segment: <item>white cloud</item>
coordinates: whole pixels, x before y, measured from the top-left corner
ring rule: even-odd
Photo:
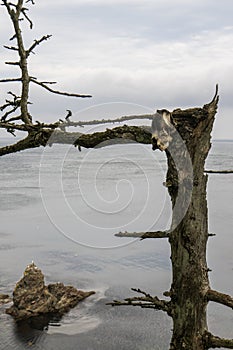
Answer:
[[[32,56],[30,63],[31,74],[43,79],[55,80],[59,82],[58,87],[62,90],[71,90],[83,93],[90,93],[94,95],[93,101],[75,101],[47,95],[38,88],[33,89],[35,96],[33,110],[37,116],[40,110],[44,112],[48,111],[52,118],[69,104],[75,108],[98,102],[125,101],[145,105],[152,108],[161,107],[171,108],[205,104],[210,99],[214,89],[215,83],[219,82],[221,91],[220,112],[227,109],[227,114],[222,117],[221,121],[228,120],[231,111],[233,111],[232,95],[233,87],[233,45],[233,27],[223,21],[211,22],[211,16],[208,12],[200,13],[192,11],[194,6],[204,6],[202,2],[181,1],[123,0],[70,0],[68,9],[64,1],[56,0],[56,8],[53,1],[42,0],[33,9],[32,13],[36,20],[36,29],[27,36],[27,44],[44,34],[54,32],[54,37],[47,43],[37,48],[38,55]],[[189,27],[188,20],[193,21],[199,15],[214,27],[202,27],[198,28],[196,23]],[[114,14],[116,8],[125,13],[125,19],[118,25],[118,18],[106,17]],[[104,7],[97,15],[91,5],[107,6],[118,5],[109,12]],[[139,16],[142,12],[132,11],[119,5],[144,6],[143,15]],[[8,73],[12,76],[17,69],[9,67],[3,72],[4,67],[1,62],[0,71],[4,77]],[[4,36],[12,30],[1,31],[0,42],[7,43]],[[160,12],[147,11],[147,5],[157,9],[163,9],[159,20]],[[8,29],[9,21],[5,17],[0,27]],[[225,127],[224,132],[221,128],[221,138],[224,133],[229,136],[229,127]],[[91,6],[83,11],[79,10],[81,6]],[[185,13],[185,24],[182,28],[182,17]],[[155,23],[151,21],[154,12],[156,18]],[[166,12],[169,20],[165,21]],[[7,57],[12,54],[8,52]]]

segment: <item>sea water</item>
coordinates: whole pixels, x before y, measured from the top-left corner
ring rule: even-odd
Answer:
[[[56,145],[51,148],[29,150],[1,157],[0,162],[1,175],[0,180],[0,211],[1,215],[0,238],[0,293],[11,293],[15,284],[21,277],[26,266],[33,260],[45,275],[46,283],[62,282],[84,290],[95,290],[96,294],[85,300],[56,323],[52,322],[44,331],[33,329],[26,325],[16,326],[11,316],[5,314],[2,306],[0,314],[0,350],[26,349],[31,348],[44,350],[60,349],[95,350],[168,349],[172,333],[172,321],[163,312],[132,307],[112,307],[105,304],[115,299],[119,300],[136,295],[130,288],[139,288],[153,295],[163,296],[163,292],[169,289],[171,281],[171,270],[169,245],[166,239],[152,240],[140,240],[140,238],[119,238],[114,235],[119,232],[141,232],[168,229],[171,221],[171,206],[167,190],[163,185],[166,177],[166,162],[165,155],[159,151],[152,152],[150,145],[133,144],[129,145],[113,145],[92,150],[79,150],[67,145]],[[208,186],[209,231],[217,235],[209,239],[207,255],[211,285],[213,289],[232,294],[233,282],[232,228],[233,224],[232,206],[233,196],[232,186],[233,174],[209,174]],[[210,303],[208,310],[208,319],[209,329],[216,335],[233,338],[233,317],[230,309]],[[205,169],[233,169],[233,141],[214,141]]]

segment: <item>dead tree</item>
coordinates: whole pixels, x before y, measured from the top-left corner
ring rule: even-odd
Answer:
[[[122,237],[140,236],[143,238],[168,238],[171,249],[172,275],[172,284],[170,290],[163,294],[171,300],[161,300],[138,289],[132,289],[144,296],[128,298],[123,301],[115,301],[109,304],[113,306],[120,305],[130,305],[161,310],[165,311],[173,320],[173,332],[170,349],[202,350],[212,348],[219,348],[223,347],[233,349],[233,339],[223,339],[215,336],[208,332],[207,317],[207,305],[211,301],[233,308],[233,297],[211,289],[208,276],[209,271],[206,260],[206,247],[209,236],[208,229],[208,212],[206,196],[207,175],[204,175],[204,169],[205,161],[211,146],[210,138],[218,103],[218,88],[212,101],[201,108],[193,108],[185,110],[173,110],[171,121],[181,138],[173,137],[171,129],[170,143],[166,151],[168,167],[166,184],[172,203],[173,214],[171,228],[168,232],[149,232],[136,234],[124,233],[116,234]],[[160,135],[158,134],[153,147],[155,148]]]
[[[24,20],[28,21],[31,30],[33,26],[33,24],[27,13],[28,9],[24,4],[25,0],[18,0],[14,3],[3,0],[2,5],[6,8],[13,26],[14,32],[10,40],[16,42],[15,46],[5,46],[6,49],[16,52],[18,56],[17,61],[5,62],[5,64],[18,67],[21,73],[19,77],[2,79],[0,81],[2,83],[6,83],[19,82],[21,85],[21,93],[19,97],[12,91],[8,91],[8,98],[6,98],[4,104],[0,106],[0,111],[2,114],[0,117],[0,128],[4,129],[15,137],[14,131],[17,130],[23,131],[27,133],[27,137],[18,143],[0,149],[0,155],[16,152],[27,148],[31,148],[46,144],[49,135],[51,135],[52,131],[60,126],[61,122],[58,122],[46,125],[39,122],[33,123],[32,117],[29,111],[29,91],[31,84],[35,84],[52,93],[73,97],[88,98],[92,96],[82,94],[62,92],[51,88],[51,85],[56,83],[54,82],[39,81],[36,77],[30,76],[28,68],[28,58],[41,43],[49,39],[52,35],[44,35],[41,39],[35,40],[29,48],[25,48],[25,46],[20,26],[20,22]],[[34,0],[27,0],[26,3],[30,3],[34,4]]]
[[[218,90],[212,100],[201,108],[193,108],[184,110],[178,109],[173,111],[165,131],[163,126],[157,131],[157,136],[152,139],[153,149],[161,148],[161,139],[169,137],[164,148],[167,156],[168,167],[166,183],[172,204],[173,214],[171,229],[165,232],[119,233],[118,236],[149,238],[167,238],[171,248],[172,274],[172,284],[170,290],[163,294],[169,299],[162,300],[139,289],[132,289],[141,295],[112,303],[110,305],[128,305],[165,311],[173,320],[174,326],[170,349],[199,350],[224,347],[233,349],[233,340],[220,338],[211,334],[208,330],[206,315],[207,304],[211,301],[233,308],[233,297],[211,289],[208,276],[208,268],[206,260],[206,247],[209,236],[208,229],[208,217],[206,193],[207,176],[204,169],[205,161],[211,145],[210,138],[218,103]],[[146,144],[151,144],[151,128],[124,125],[91,134],[74,133],[65,131],[70,126],[78,126],[115,122],[123,122],[134,119],[153,119],[155,115],[133,116],[127,116],[113,120],[95,120],[90,122],[82,121],[74,122],[70,120],[71,113],[69,110],[64,123],[62,119],[54,123],[48,124],[41,122],[34,122],[29,110],[29,90],[30,84],[35,84],[53,93],[68,96],[86,98],[91,96],[87,95],[68,93],[52,89],[51,85],[55,82],[43,82],[34,77],[30,76],[27,64],[28,57],[38,45],[49,39],[51,35],[46,35],[36,41],[26,50],[20,27],[20,22],[23,18],[28,21],[31,29],[33,24],[29,17],[23,0],[19,0],[15,3],[3,0],[3,4],[8,12],[14,28],[14,33],[11,40],[16,40],[16,46],[6,46],[7,49],[17,52],[19,60],[5,63],[19,67],[21,73],[20,77],[5,79],[0,80],[1,83],[19,82],[21,86],[21,95],[17,96],[13,91],[8,92],[9,97],[0,108],[1,114],[0,127],[13,135],[16,130],[26,132],[27,136],[14,144],[0,148],[0,156],[28,149],[55,143],[65,143],[80,147],[93,148],[111,140],[126,142],[133,141]],[[25,2],[34,4],[34,0],[29,0]]]

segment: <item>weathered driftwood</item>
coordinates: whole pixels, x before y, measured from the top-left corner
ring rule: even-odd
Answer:
[[[66,286],[62,283],[49,284],[47,287],[44,282],[44,276],[40,269],[39,270],[33,262],[25,269],[23,278],[17,283],[13,293],[13,305],[6,310],[6,313],[12,315],[16,321],[26,320],[40,316],[51,316],[56,315],[61,316],[75,306],[84,299],[95,293],[94,291],[85,292],[85,291],[78,290],[72,286]]]

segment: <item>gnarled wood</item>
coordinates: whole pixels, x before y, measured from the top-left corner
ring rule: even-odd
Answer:
[[[211,145],[210,140],[210,134],[212,129],[217,108],[218,98],[217,93],[211,103],[206,105],[201,109],[189,109],[184,112],[174,111],[174,120],[177,130],[185,142],[190,157],[192,162],[193,178],[192,186],[188,185],[190,181],[190,169],[186,168],[186,164],[184,160],[184,168],[177,169],[169,151],[167,152],[168,162],[167,182],[171,183],[168,188],[171,198],[173,207],[172,232],[169,237],[171,248],[172,274],[171,301],[173,308],[173,334],[170,349],[204,350],[205,348],[203,344],[202,337],[207,328],[206,311],[208,302],[206,298],[206,294],[209,289],[208,269],[206,259],[206,246],[208,238],[208,216],[206,194],[207,177],[204,173],[204,169],[205,161]],[[169,146],[175,149],[177,157],[185,157],[184,152],[180,143],[175,141]],[[183,200],[177,205],[178,191]],[[179,181],[179,172],[182,171],[182,181]],[[180,217],[180,213],[185,213],[183,218]],[[177,118],[177,113],[183,117]]]
[[[205,349],[216,348],[226,348],[233,349],[233,339],[228,339],[222,338],[215,336],[208,332],[206,332],[203,337],[204,341]]]

